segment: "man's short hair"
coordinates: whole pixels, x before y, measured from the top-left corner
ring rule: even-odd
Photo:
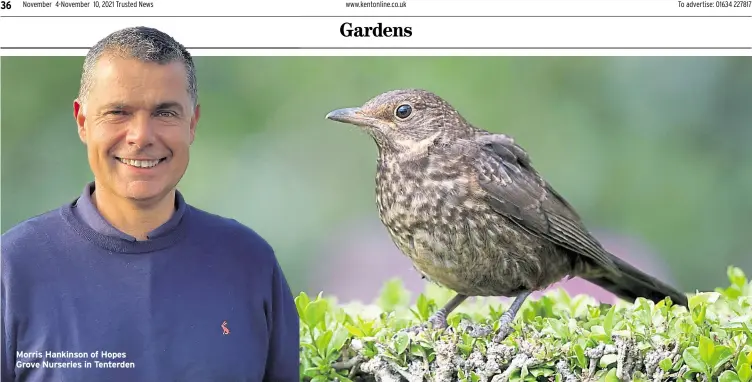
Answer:
[[[99,59],[105,54],[134,59],[144,62],[163,64],[171,63],[176,61],[184,64],[187,74],[188,91],[195,106],[198,100],[198,95],[195,68],[192,57],[185,47],[169,35],[154,28],[139,26],[118,30],[107,36],[94,45],[89,51],[84,62],[79,93],[79,100],[85,104],[91,86],[94,68]]]

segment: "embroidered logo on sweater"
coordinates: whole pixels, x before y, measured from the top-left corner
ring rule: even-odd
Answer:
[[[225,319],[221,325],[223,333],[223,335],[226,335],[230,334],[230,331],[228,327],[227,326],[227,322]]]

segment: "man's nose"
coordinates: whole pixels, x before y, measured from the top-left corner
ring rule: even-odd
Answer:
[[[141,148],[146,147],[153,143],[155,131],[155,127],[151,118],[148,115],[140,114],[131,119],[128,130],[127,139],[128,144],[137,146]]]

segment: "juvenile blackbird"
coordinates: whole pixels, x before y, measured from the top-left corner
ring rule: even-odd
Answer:
[[[416,269],[428,280],[455,291],[456,295],[428,320],[434,328],[447,328],[446,316],[470,296],[516,296],[510,307],[500,318],[500,330],[493,340],[502,341],[511,331],[511,324],[523,302],[533,291],[540,290],[566,277],[581,277],[627,300],[644,297],[657,302],[669,296],[672,302],[687,306],[687,297],[670,286],[639,270],[605,250],[588,231],[573,208],[533,167],[527,153],[508,135],[491,133],[472,125],[444,100],[431,92],[419,89],[392,90],[376,96],[360,107],[338,109],[327,114],[326,119],[357,125],[373,138],[378,148],[376,183],[376,200],[379,216],[398,248],[411,259]]]

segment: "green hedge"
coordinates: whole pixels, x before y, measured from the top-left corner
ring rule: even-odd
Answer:
[[[690,296],[690,309],[671,305],[668,299],[657,304],[641,298],[631,304],[621,302],[613,306],[599,303],[587,296],[571,297],[561,290],[549,292],[539,299],[527,299],[514,323],[515,330],[502,344],[495,344],[490,333],[487,338],[473,338],[465,332],[469,325],[488,325],[497,330],[499,318],[511,301],[492,299],[468,300],[449,316],[450,327],[444,331],[424,331],[417,335],[399,330],[423,321],[454,294],[430,284],[414,305],[409,304],[410,296],[398,280],[389,281],[374,305],[338,304],[334,297],[324,297],[320,294],[312,299],[303,292],[295,299],[301,320],[301,373],[303,381],[558,381],[752,381],[752,285],[740,269],[728,268],[729,287]]]

